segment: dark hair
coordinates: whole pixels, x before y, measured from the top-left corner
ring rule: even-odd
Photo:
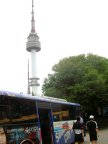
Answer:
[[[77,117],[77,121],[80,121],[80,117]]]

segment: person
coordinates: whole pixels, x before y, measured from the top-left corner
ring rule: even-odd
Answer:
[[[80,123],[83,124],[84,122],[83,117],[82,116],[78,116],[80,117]]]
[[[87,120],[86,127],[88,130],[91,144],[97,144],[97,138],[99,135],[97,122],[95,121],[94,120],[94,116],[92,115],[90,115],[89,120],[88,122]]]
[[[80,123],[80,117],[77,117],[77,121],[73,124],[73,128],[75,135],[75,144],[83,144],[84,140],[83,133],[83,124]]]
[[[85,124],[87,123],[85,123],[82,115],[78,116],[80,117],[80,122],[83,126],[84,131],[85,132],[83,133],[85,138],[86,134],[86,128]]]

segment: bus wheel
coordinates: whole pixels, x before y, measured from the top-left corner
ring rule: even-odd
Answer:
[[[19,144],[35,144],[30,140],[24,140]]]

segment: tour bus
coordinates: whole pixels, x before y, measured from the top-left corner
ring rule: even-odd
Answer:
[[[55,98],[44,96],[33,96],[25,94],[21,94],[7,91],[0,91],[0,144],[69,144],[74,143],[74,133],[72,128],[74,120],[75,121],[76,121],[76,117],[80,109],[80,104],[67,102],[66,100]]]

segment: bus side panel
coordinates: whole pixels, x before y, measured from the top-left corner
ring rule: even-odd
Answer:
[[[71,120],[69,121],[63,121],[55,122],[53,123],[54,127],[54,131],[56,144],[69,144],[74,143],[75,139],[74,133],[72,128],[73,126],[73,122],[75,121]]]
[[[40,135],[39,131],[38,126],[34,125],[29,126],[25,125],[27,126],[22,125],[20,126],[15,126],[17,125],[13,126],[12,125],[10,126],[5,126],[0,128],[0,132],[1,130],[2,132],[3,135],[3,131],[4,131],[4,136],[2,135],[2,139],[4,137],[4,141],[6,138],[6,143],[9,144],[19,144],[23,141],[27,139],[27,140],[31,140],[31,141],[35,143],[33,144],[40,144],[40,140],[38,139],[40,139]]]

